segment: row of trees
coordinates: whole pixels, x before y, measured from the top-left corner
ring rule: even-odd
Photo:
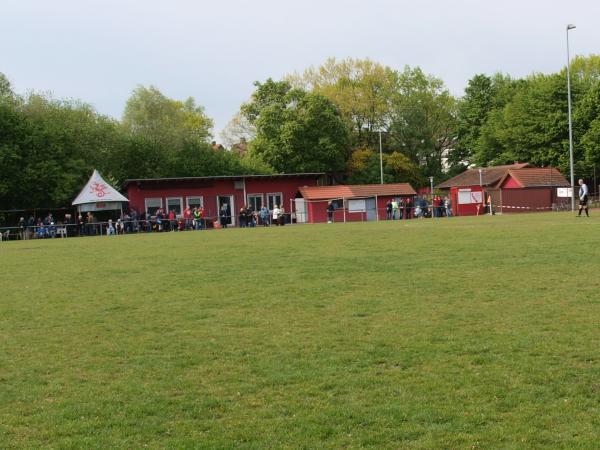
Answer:
[[[358,183],[378,182],[380,178],[379,163],[379,141],[383,149],[386,182],[405,180],[419,185],[431,174],[439,179],[444,176],[446,155],[453,145],[456,131],[457,101],[448,91],[441,80],[425,74],[418,68],[407,67],[402,71],[396,71],[369,60],[340,60],[330,59],[321,67],[308,69],[303,74],[293,74],[280,81],[268,80],[264,83],[255,83],[256,89],[250,101],[244,105],[225,132],[225,139],[231,141],[243,136],[250,141],[250,153],[260,158],[278,171],[299,169],[331,172],[341,180]]]
[[[380,180],[379,142],[381,138],[385,182],[408,181],[416,185],[424,184],[429,176],[441,181],[473,165],[485,166],[525,161],[541,166],[555,166],[567,174],[569,166],[566,73],[537,74],[517,80],[503,74],[474,76],[468,83],[463,98],[454,98],[440,79],[425,74],[418,68],[406,67],[400,72],[369,60],[348,59],[341,61],[331,59],[321,66],[291,75],[278,82],[256,83],[256,90],[250,102],[243,106],[226,131],[225,136],[245,137],[251,142],[250,151],[281,172],[295,168],[322,170],[323,166],[345,181],[360,183],[374,183]],[[572,94],[576,171],[578,176],[591,177],[600,161],[600,56],[576,57],[572,63]],[[317,105],[323,117],[311,113],[310,105]]]
[[[46,94],[34,93],[23,96],[15,95],[4,75],[0,74],[0,210],[40,207],[68,206],[95,167],[117,186],[127,178],[198,176],[221,174],[230,175],[270,171],[268,166],[249,157],[242,158],[236,153],[215,150],[210,143],[212,122],[192,98],[182,101],[169,99],[156,89],[140,87],[134,90],[126,105],[121,122],[99,114],[89,105],[76,101],[57,100]]]
[[[456,133],[457,141],[451,156],[454,164],[465,161],[484,166],[506,163],[516,160],[529,162],[542,166],[552,165],[567,173],[569,165],[568,115],[566,69],[559,73],[549,74],[536,74],[524,79],[515,79],[502,75],[489,76],[479,75],[470,80],[458,108]],[[579,57],[572,62],[571,75],[573,106],[573,127],[575,170],[581,176],[591,176],[600,162],[600,56],[591,56],[587,58]]]
[[[379,183],[379,147],[381,141],[385,182],[408,181],[417,186],[425,184],[429,175],[441,181],[474,164],[483,166],[522,161],[569,170],[566,72],[534,75],[516,80],[506,75],[476,75],[469,81],[462,99],[452,96],[442,81],[410,66],[398,71],[369,60],[328,60],[321,66],[274,81],[256,82],[253,95],[221,134],[227,146],[244,149],[241,153],[210,145],[212,121],[192,97],[184,101],[169,99],[154,87],[137,87],[127,101],[121,121],[98,114],[91,106],[77,101],[57,100],[46,94],[34,93],[23,96],[14,93],[6,78],[0,73],[0,209],[67,205],[95,167],[117,184],[128,178],[217,175],[280,172],[329,172],[341,181],[356,183]],[[573,117],[577,176],[591,176],[600,162],[600,56],[577,57],[572,64]]]

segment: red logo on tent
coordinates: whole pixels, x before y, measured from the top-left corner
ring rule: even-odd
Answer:
[[[109,187],[105,184],[95,182],[91,184],[90,189],[91,187],[90,193],[94,194],[99,198],[101,198],[108,194]]]

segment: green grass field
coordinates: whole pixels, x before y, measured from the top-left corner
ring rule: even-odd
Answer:
[[[0,243],[0,448],[264,448],[555,449],[598,449],[600,445],[600,215],[577,219],[570,213],[540,214],[377,223],[322,225],[17,242]]]

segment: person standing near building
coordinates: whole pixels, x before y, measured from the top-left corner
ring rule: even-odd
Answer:
[[[446,197],[444,203],[445,208],[446,212],[446,217],[452,217],[452,206],[450,197]]]
[[[198,207],[195,207],[192,212],[193,218],[193,229],[196,230],[200,230],[201,228],[201,217],[200,212]]]
[[[252,228],[256,226],[256,214],[254,210],[251,205],[246,205],[247,226]]]
[[[109,219],[106,232],[107,232],[107,236],[113,236],[116,234],[112,219]]]
[[[579,207],[578,216],[582,216],[581,215],[582,210],[585,210],[586,216],[589,217],[588,206],[588,187],[581,178],[578,182],[580,186],[579,191]]]
[[[391,220],[392,218],[392,204],[391,200],[388,200],[386,204],[386,218],[387,220]]]
[[[412,202],[411,197],[406,197],[404,202],[405,210],[405,218],[406,220],[411,219],[413,215]]]
[[[239,227],[242,228],[246,228],[247,224],[247,215],[246,210],[243,206],[240,210],[238,217],[239,221]]]
[[[280,218],[281,211],[277,204],[275,204],[272,211],[272,216],[273,222],[276,226],[280,225],[279,220],[279,216]]]
[[[230,217],[230,211],[228,207],[228,204],[224,203],[221,207],[219,212],[220,224],[222,228],[226,228]]]
[[[191,210],[189,205],[187,205],[185,209],[183,214],[185,222],[185,229],[187,230],[192,229],[192,221],[193,215],[192,210]]]
[[[268,207],[265,205],[263,205],[260,210],[260,216],[261,222],[264,227],[268,227],[269,225],[269,219],[270,213]]]
[[[392,201],[392,214],[393,220],[396,220],[398,218],[399,208],[398,204],[397,199],[394,198]]]
[[[328,223],[333,223],[333,217],[335,209],[335,207],[331,201],[329,201],[326,209],[327,213],[328,221]]]

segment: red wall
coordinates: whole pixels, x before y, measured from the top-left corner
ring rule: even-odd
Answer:
[[[226,179],[224,180],[188,180],[184,182],[172,181],[165,181],[158,185],[151,185],[142,181],[140,187],[134,182],[128,186],[129,209],[135,209],[141,213],[145,212],[145,198],[162,198],[164,208],[166,208],[166,197],[182,197],[184,209],[187,203],[186,197],[193,196],[202,196],[206,218],[218,216],[217,196],[224,195],[234,195],[234,202],[232,211],[236,212],[247,203],[244,199],[244,189],[235,189],[235,179]],[[283,206],[286,212],[290,212],[290,199],[294,199],[300,186],[317,186],[317,177],[294,177],[292,178],[274,178],[246,179],[246,194],[263,194],[263,202],[266,202],[267,194],[272,193],[283,193]]]
[[[550,211],[552,206],[554,189],[550,188],[525,188],[517,189],[512,188],[508,189],[502,189],[502,205],[501,212],[506,213],[531,212]]]
[[[451,190],[452,208],[454,216],[469,216],[478,214],[478,204],[458,204],[458,191],[461,189],[469,189],[474,192],[478,192],[484,190],[481,186],[477,185],[475,186],[452,187]],[[480,215],[485,213],[485,208],[480,202],[479,207],[479,213]],[[484,191],[482,198],[485,203],[487,195]]]
[[[503,183],[502,189],[522,189],[523,187],[511,176],[510,175],[504,184]]]

